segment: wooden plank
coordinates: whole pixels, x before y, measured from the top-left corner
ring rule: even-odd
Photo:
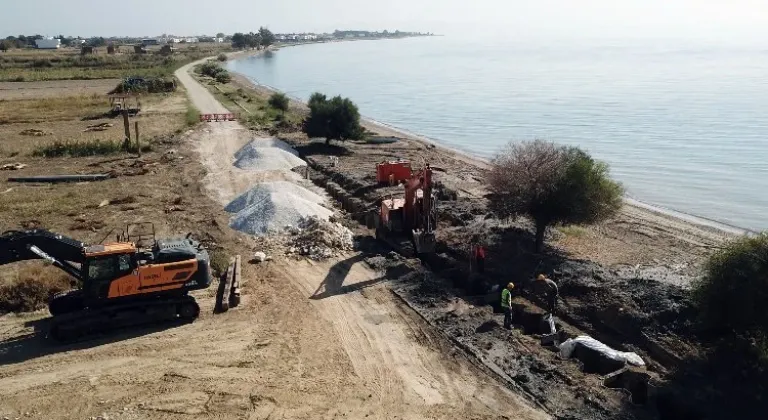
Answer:
[[[232,282],[234,275],[234,259],[231,259],[228,267],[220,281],[219,292],[217,295],[215,312],[219,313],[228,312],[230,305],[229,306]]]
[[[232,282],[231,293],[229,296],[229,307],[235,307],[239,306],[241,300],[240,296],[241,274],[241,256],[237,255],[235,258],[234,267],[234,274]]]

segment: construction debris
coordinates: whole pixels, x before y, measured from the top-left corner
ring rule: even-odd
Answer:
[[[293,229],[294,237],[290,240],[291,249],[296,253],[314,260],[322,260],[337,256],[344,251],[348,251],[353,249],[353,236],[351,231],[339,223],[330,222],[313,216],[304,218],[300,221],[297,228]]]
[[[83,132],[104,131],[105,131],[114,126],[114,124],[110,123],[101,123],[99,124],[91,125],[86,128]]]
[[[24,129],[26,130],[22,130],[19,134],[21,135],[42,137],[43,136],[52,135],[52,133],[50,132],[45,131],[37,129]]]
[[[7,182],[30,183],[50,183],[73,182],[82,182],[99,181],[108,179],[111,176],[108,174],[91,174],[87,175],[56,175],[42,176],[20,177],[9,178]]]
[[[16,162],[18,163],[5,164],[1,166],[0,165],[0,170],[19,170],[24,168],[28,165],[20,163]]]
[[[258,263],[260,263],[266,261],[267,257],[265,253],[263,252],[256,252],[254,255],[254,261]]]

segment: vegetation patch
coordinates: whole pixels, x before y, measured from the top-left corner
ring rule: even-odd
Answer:
[[[115,154],[123,151],[122,143],[114,141],[103,141],[99,140],[89,141],[58,141],[36,148],[31,155],[38,157],[44,157],[48,158],[65,156],[76,157],[80,157]]]
[[[0,286],[0,313],[19,312],[27,312],[44,308],[52,297],[57,293],[70,289],[70,277],[54,268],[35,265],[25,267],[19,270],[18,277]]]
[[[303,124],[302,130],[310,137],[324,137],[328,143],[332,140],[362,139],[364,131],[360,124],[360,116],[358,108],[350,99],[337,96],[329,99],[323,94],[316,92],[310,98],[308,104],[310,112]]]

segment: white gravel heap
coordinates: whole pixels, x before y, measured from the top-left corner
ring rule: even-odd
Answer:
[[[299,227],[302,220],[311,217],[326,220],[334,213],[320,204],[326,200],[319,195],[307,189],[287,181],[260,183],[228,204],[225,209],[231,213],[235,213],[230,222],[230,226],[240,231],[258,236],[274,233],[284,232],[286,228]]]
[[[288,171],[298,166],[306,166],[306,162],[299,158],[297,152],[287,144],[279,139],[269,138],[259,138],[252,141],[241,148],[234,156],[236,160],[234,166],[246,170],[283,170]]]
[[[290,242],[291,247],[290,251],[307,257],[314,260],[322,260],[333,257],[338,255],[340,251],[352,250],[353,246],[353,235],[351,231],[339,223],[326,220],[315,217],[302,218],[298,225],[298,229],[294,230],[294,236]]]

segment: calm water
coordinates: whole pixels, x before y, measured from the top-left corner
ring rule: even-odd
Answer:
[[[363,116],[435,139],[439,142],[487,158],[507,142],[540,138],[580,146],[611,165],[613,175],[625,184],[629,196],[640,201],[755,230],[768,229],[768,81],[768,50],[628,44],[608,46],[523,45],[462,41],[447,37],[321,44],[284,48],[266,57],[253,57],[229,63],[230,68],[266,85],[275,87],[304,100],[314,91],[351,97],[359,106]]]

